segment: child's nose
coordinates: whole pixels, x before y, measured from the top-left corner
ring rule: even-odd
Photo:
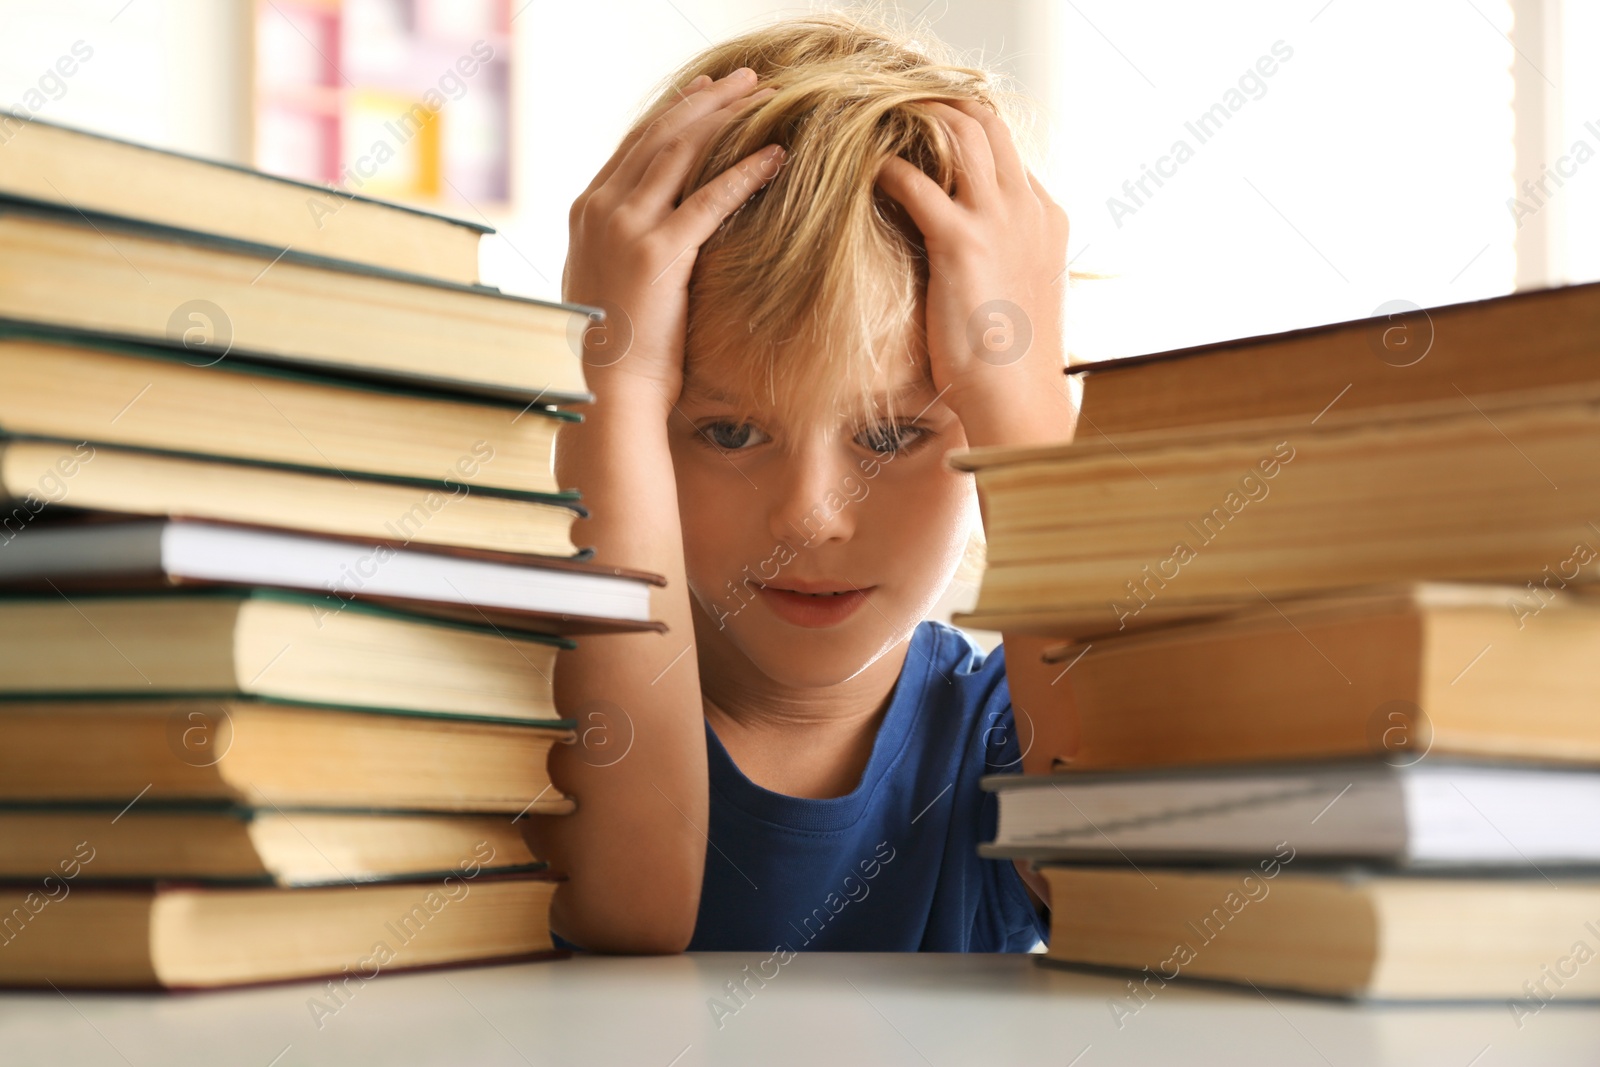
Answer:
[[[856,469],[849,457],[838,455],[838,446],[814,446],[790,453],[771,505],[769,518],[772,534],[798,547],[812,547],[827,541],[847,541],[853,534],[859,505],[845,492]]]

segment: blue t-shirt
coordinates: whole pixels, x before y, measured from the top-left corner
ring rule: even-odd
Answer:
[[[752,782],[739,770],[707,723],[710,823],[703,888],[691,950],[773,950],[1021,952],[1031,949],[1048,932],[1011,860],[980,859],[976,846],[995,836],[997,798],[978,786],[983,775],[1021,772],[1021,756],[1005,672],[1003,645],[988,655],[961,630],[931,619],[916,627],[860,783],[846,796],[824,799],[799,798],[772,792]]]

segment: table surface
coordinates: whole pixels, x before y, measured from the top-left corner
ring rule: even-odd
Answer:
[[[43,992],[0,993],[0,1064],[44,1064],[281,1067],[316,1064],[562,1065],[590,1064],[686,1067],[702,1064],[954,1065],[1022,1063],[1099,1067],[1112,1064],[1441,1065],[1448,1067],[1600,1065],[1600,1006],[1556,1002],[1518,1021],[1506,1004],[1399,1006],[1360,1005],[1192,982],[1169,984],[1135,1012],[1123,977],[1040,966],[1028,955],[797,954],[783,963],[763,953],[709,953],[655,958],[577,957],[566,960],[381,976],[363,985],[352,981],[341,1006],[316,982],[180,995]],[[762,986],[750,978],[741,1002],[726,987],[751,973],[774,975]]]

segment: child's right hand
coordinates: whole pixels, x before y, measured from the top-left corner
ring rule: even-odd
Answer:
[[[772,87],[753,92],[757,77],[746,67],[714,82],[702,74],[631,133],[572,206],[569,218],[570,246],[563,274],[563,300],[605,308],[608,321],[589,327],[583,338],[585,376],[596,395],[637,384],[652,387],[667,402],[676,402],[682,387],[689,279],[700,248],[726,218],[777,173],[785,156],[781,146],[769,145],[714,178],[678,204],[689,171],[707,143],[739,110],[774,93]]]

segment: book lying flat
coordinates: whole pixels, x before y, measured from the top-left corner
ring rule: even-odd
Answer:
[[[153,148],[0,110],[0,146],[4,146],[6,165],[0,172],[0,195],[210,232],[218,235],[467,284],[478,282],[478,245],[488,227],[372,199],[340,189],[300,182],[229,164]]]
[[[1045,648],[1044,661],[1063,665],[1055,687],[1074,708],[1080,739],[1068,765],[1075,771],[1357,756],[1421,757],[1424,753],[1600,763],[1600,601],[1561,587],[1578,569],[1571,558],[1546,567],[1540,582],[1517,585],[1415,583],[1264,602],[1222,618],[1187,622]]]
[[[1285,842],[1302,859],[1356,860],[1405,867],[1496,867],[1521,869],[1600,864],[1600,771],[1465,762],[1429,757],[1405,766],[1378,761],[1277,764],[1250,767],[1038,776],[997,775],[983,781],[1000,799],[996,841],[979,847],[984,856],[1054,860],[1219,863],[1268,855]]]
[[[0,886],[0,914],[24,916],[0,957],[0,985],[111,988],[200,988],[332,976],[346,992],[383,973],[452,964],[535,957],[553,952],[548,913],[558,880],[542,874],[498,875],[481,873],[471,878],[309,888],[208,887],[166,882],[145,886],[73,886],[69,903],[50,900],[34,882]]]
[[[950,457],[953,468],[977,471],[977,486],[986,503],[988,562],[974,611],[956,617],[959,625],[1072,637],[1114,633],[1340,587],[1418,580],[1526,582],[1599,542],[1591,501],[1600,496],[1600,382],[1341,414],[1335,410],[1317,422],[1243,423],[1202,431],[1153,431],[1118,439],[1021,448],[983,447]]]
[[[433,619],[349,601],[331,609],[322,598],[268,590],[124,595],[0,596],[0,693],[12,695],[153,693],[263,696],[303,702],[531,720],[556,719],[551,680],[557,649],[577,647],[568,639]]]
[[[139,516],[177,516],[270,527],[289,521],[306,532],[371,540],[562,557],[578,554],[570,536],[573,521],[585,511],[574,500],[475,489],[460,483],[410,483],[353,477],[334,472],[301,470],[188,457],[62,441],[0,438],[0,537],[9,543],[56,508]]]
[[[360,376],[522,399],[524,403],[591,402],[576,341],[591,323],[588,308],[508,296],[487,288],[455,285],[302,254],[292,249],[227,240],[185,230],[0,201],[0,319],[70,328],[174,347],[205,363],[225,358],[323,368]]]
[[[1600,968],[1583,966],[1600,944],[1600,877],[1451,878],[1289,870],[1277,858],[1251,868],[1219,870],[1044,867],[1052,899],[1052,934],[1045,960],[1134,970],[1127,995],[1111,1002],[1113,1017],[1135,1013],[1169,982],[1182,978],[1204,978],[1326,995],[1383,1000],[1511,999],[1513,1020],[1520,1004],[1537,1007],[1554,995],[1564,1002],[1600,998]],[[1547,976],[1559,969],[1559,993]],[[1535,983],[1546,991],[1536,1000]]]
[[[214,456],[360,474],[387,476],[545,494],[559,494],[551,465],[558,428],[581,417],[575,413],[519,404],[454,399],[225,359],[213,365],[184,353],[158,347],[131,345],[83,334],[32,332],[0,325],[0,433]]]
[[[0,589],[22,587],[66,591],[214,585],[279,588],[322,594],[322,611],[337,612],[349,601],[401,604],[420,614],[440,615],[486,625],[562,632],[664,629],[664,624],[651,619],[650,586],[665,583],[660,576],[582,561],[406,547],[191,520],[133,520],[122,522],[41,524],[12,540],[0,556]]]
[[[1593,356],[1600,341],[1600,283],[1522,292],[1473,302],[1423,309],[1391,308],[1372,318],[1074,367],[1071,372],[1084,379],[1083,415],[1076,434],[1080,442],[1144,431],[1278,417],[1295,418],[1308,423],[1326,408],[1330,412],[1469,396],[1533,387],[1591,383],[1600,380],[1600,365]]]
[[[188,881],[252,883],[298,886],[380,881],[431,874],[442,877],[469,861],[485,872],[541,869],[512,820],[503,815],[458,815],[406,812],[308,810],[163,804],[144,798],[124,812],[121,805],[0,805],[0,880],[74,879],[76,885],[111,880],[170,879]]]
[[[0,698],[0,802],[37,804],[105,803],[128,812],[115,823],[119,827],[146,804],[173,801],[223,803],[285,811],[306,807],[504,813],[505,821],[522,812],[560,814],[572,810],[573,802],[551,784],[546,765],[551,746],[571,739],[571,720],[525,722],[307,705],[257,699],[141,693],[88,697]]]

